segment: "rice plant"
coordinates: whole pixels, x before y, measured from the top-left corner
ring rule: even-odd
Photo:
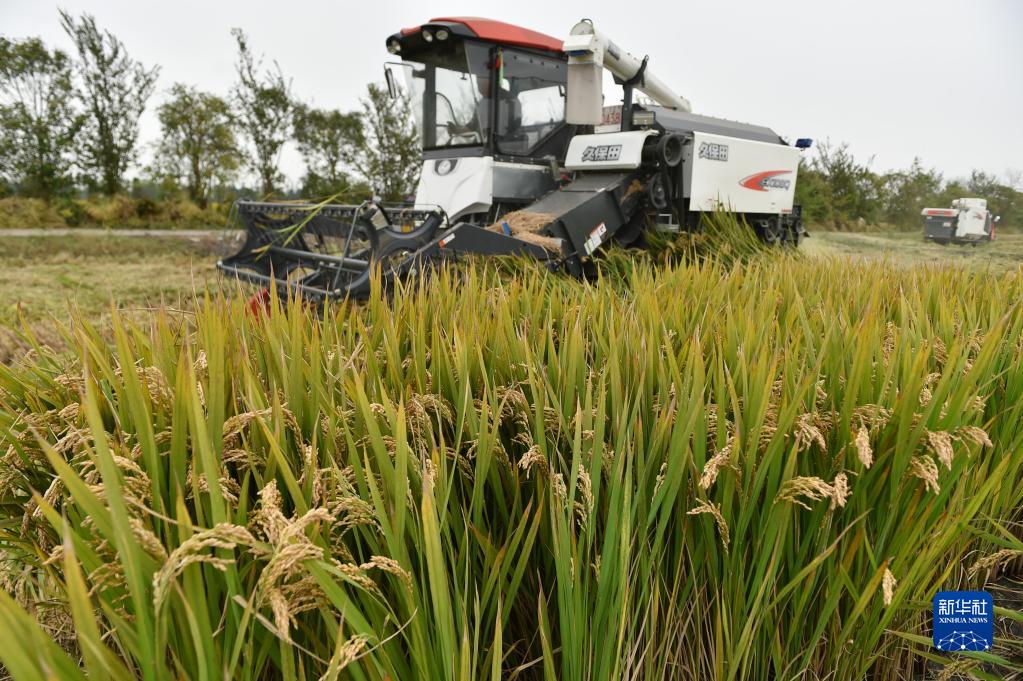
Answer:
[[[510,276],[478,264],[319,314],[294,301],[253,316],[235,297],[197,299],[194,314],[156,313],[148,323],[113,317],[113,343],[85,320],[72,325],[76,357],[38,350],[17,367],[0,367],[0,604],[0,660],[13,678],[380,679],[905,679],[949,661],[979,678],[1009,678],[1018,664],[1020,643],[1002,636],[992,651],[941,659],[929,646],[930,598],[938,588],[978,587],[1016,554],[1023,488],[1023,276],[869,263],[753,257],[737,263],[708,258],[660,266],[641,260],[614,280],[577,285],[555,276]]]

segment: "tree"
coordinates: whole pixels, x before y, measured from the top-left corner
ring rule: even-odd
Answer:
[[[354,161],[358,150],[363,143],[363,131],[362,122],[358,113],[344,113],[340,111],[315,109],[296,103],[293,126],[295,139],[306,166],[306,175],[303,181],[303,192],[309,196],[325,196],[348,191],[351,181],[343,168]]]
[[[286,81],[278,64],[274,61],[273,68],[260,72],[261,62],[255,59],[250,51],[245,33],[239,28],[231,30],[238,47],[238,62],[236,67],[239,79],[233,90],[239,113],[239,122],[254,152],[249,164],[259,176],[263,194],[268,195],[273,193],[278,184],[283,178],[278,169],[280,151],[288,139],[293,110],[289,81]]]
[[[1002,184],[996,175],[977,170],[973,170],[966,184],[967,195],[971,197],[986,198],[989,211],[1001,217],[1003,226],[1016,225],[1020,224],[1023,211],[1023,196],[1011,185]],[[1009,178],[1010,184],[1013,178]]]
[[[175,84],[170,91],[170,98],[159,107],[158,112],[163,134],[157,148],[157,165],[162,175],[184,183],[191,199],[203,208],[207,207],[214,182],[227,183],[240,165],[231,109],[225,100],[215,95],[202,92],[182,84]]]
[[[966,184],[967,189],[971,194],[982,198],[988,195],[997,193],[1001,186],[996,176],[974,168]]]
[[[860,220],[875,222],[879,218],[884,192],[884,184],[881,178],[869,168],[872,158],[862,165],[855,159],[846,144],[834,145],[828,139],[816,145],[816,154],[809,163],[810,169],[818,174],[824,194],[821,198],[821,210],[834,225],[841,226]]]
[[[914,158],[910,168],[904,171],[896,171],[887,174],[882,178],[885,186],[884,197],[884,219],[889,223],[905,227],[915,227],[919,225],[921,209],[936,205],[941,193],[943,181],[941,173],[935,169],[925,169],[919,158]]]
[[[937,201],[935,202],[937,207],[947,207],[951,206],[951,202],[956,199],[970,196],[970,195],[962,179],[954,179],[946,182]]]
[[[827,180],[821,172],[815,169],[806,156],[801,156],[798,165],[794,202],[801,206],[803,221],[808,224],[815,225],[832,223],[834,219],[833,211],[830,201],[830,192]]]
[[[67,55],[59,50],[49,51],[38,37],[14,42],[0,36],[0,173],[7,183],[22,194],[48,200],[67,193],[73,188],[72,168],[75,140],[84,119],[74,106],[74,92],[71,62]]]
[[[800,159],[794,202],[801,204],[803,219],[813,225],[828,225],[841,228],[854,221],[876,223],[880,220],[892,225],[908,229],[920,229],[920,211],[925,207],[950,207],[953,200],[966,197],[986,198],[991,213],[1001,216],[1003,227],[1023,224],[1023,192],[1014,189],[1023,179],[1023,172],[1006,170],[1004,184],[998,176],[974,169],[968,179],[953,179],[945,182],[939,170],[925,167],[917,157],[908,169],[893,171],[880,175],[870,170],[871,159],[864,164],[856,160],[845,143],[836,145],[826,140],[818,145],[812,157]]]
[[[1010,188],[1014,189],[1018,192],[1023,192],[1023,170],[1016,168],[1010,168],[1005,171],[1006,185]]]
[[[357,171],[382,199],[390,201],[402,201],[414,193],[419,174],[420,162],[419,138],[414,125],[410,104],[406,97],[390,98],[387,89],[374,84],[368,84],[367,96],[363,101],[363,134],[355,150],[353,164]]]
[[[79,164],[92,174],[92,183],[108,195],[122,191],[124,174],[136,157],[139,120],[154,89],[159,71],[158,65],[148,69],[128,55],[123,43],[108,31],[100,31],[92,15],[84,14],[77,22],[67,11],[61,10],[61,25],[74,43],[78,53],[78,71],[81,81],[79,95],[87,114],[80,141]]]

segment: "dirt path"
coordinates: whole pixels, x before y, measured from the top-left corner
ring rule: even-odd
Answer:
[[[100,237],[162,237],[198,240],[198,239],[222,237],[235,237],[241,234],[240,230],[219,229],[197,230],[171,230],[125,229],[79,228],[25,229],[15,228],[11,229],[0,229],[0,240],[6,237],[64,237],[71,236]]]

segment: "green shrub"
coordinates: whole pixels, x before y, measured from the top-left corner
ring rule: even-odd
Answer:
[[[0,198],[0,228],[45,228],[63,226],[64,222],[63,218],[57,207],[40,199],[15,197]]]
[[[87,222],[100,226],[133,225],[139,216],[136,207],[137,202],[129,197],[123,196],[114,196],[84,201],[82,205],[87,217]]]
[[[143,220],[151,219],[160,214],[160,204],[152,199],[146,198],[141,198],[136,201],[135,212],[137,217]]]
[[[57,209],[60,216],[66,226],[73,227],[79,227],[87,218],[87,214],[80,202],[72,200],[66,199],[57,203]]]
[[[0,199],[0,228],[47,228],[70,227],[184,229],[206,229],[226,226],[229,204],[212,204],[204,210],[188,199],[178,198],[155,201],[151,199],[117,196],[85,199],[64,199],[50,203],[37,199],[11,197]]]

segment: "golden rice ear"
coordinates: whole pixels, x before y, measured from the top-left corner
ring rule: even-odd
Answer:
[[[830,498],[834,507],[836,496],[835,487],[819,477],[813,476],[798,476],[785,481],[780,489],[774,503],[785,501],[796,504],[807,510],[812,510],[807,501],[812,502]]]
[[[369,561],[360,565],[360,569],[364,570],[377,569],[383,572],[389,573],[399,578],[405,585],[408,590],[413,589],[412,575],[406,570],[394,559],[384,556],[372,556]]]
[[[869,469],[873,462],[873,452],[870,443],[869,433],[866,427],[861,427],[858,431],[855,440],[855,446],[859,460],[864,467]]]
[[[224,523],[192,535],[173,550],[154,575],[152,584],[154,610],[159,613],[167,598],[173,582],[189,565],[203,563],[223,572],[236,561],[232,558],[205,552],[218,550],[233,551],[239,546],[251,547],[257,544],[250,533],[243,527]]]
[[[729,550],[730,538],[728,525],[718,506],[711,502],[702,500],[698,502],[697,506],[687,512],[687,515],[691,515],[710,514],[713,518],[726,553]]]
[[[976,444],[989,448],[995,446],[985,430],[976,426],[965,426],[958,429],[955,433],[955,438],[964,441],[971,441]]]
[[[893,602],[895,590],[897,586],[897,581],[890,569],[886,565],[883,576],[882,585],[883,599],[885,606],[889,606]]]
[[[1019,549],[1015,549],[1005,548],[978,559],[970,568],[968,574],[971,579],[976,577],[980,573],[997,569],[1023,557],[1023,548]]]
[[[701,477],[699,482],[699,486],[704,489],[709,489],[716,479],[720,468],[724,466],[729,462],[730,456],[730,446],[726,445],[722,450],[709,459],[708,459],[703,468]]]
[[[590,475],[586,468],[579,463],[577,473],[577,489],[580,496],[580,501],[576,502],[576,510],[581,522],[583,526],[587,525],[594,509],[594,500],[592,482]]]
[[[851,493],[846,475],[843,471],[842,473],[837,474],[832,484],[832,491],[830,508],[832,509],[844,507]]]
[[[936,455],[938,459],[947,469],[951,470],[953,458],[955,454],[952,443],[952,434],[942,431],[927,431],[927,438],[930,449]]]
[[[339,631],[338,645],[329,663],[327,671],[322,678],[326,681],[336,681],[338,674],[362,656],[368,645],[370,637],[364,634],[357,634],[346,639],[341,638]]]
[[[825,434],[830,426],[830,418],[825,414],[817,412],[801,414],[796,423],[796,445],[803,449],[808,448],[811,443],[816,444],[821,451],[827,451],[827,443],[825,439]]]
[[[658,474],[655,480],[655,484],[653,492],[655,496],[661,488],[666,478],[667,469],[668,465],[667,462],[663,462],[658,472]]]
[[[527,479],[535,467],[540,476],[546,479],[550,479],[551,471],[550,464],[547,458],[542,452],[539,445],[533,444],[520,459],[518,463],[519,468],[525,472]]]
[[[938,494],[941,489],[938,479],[939,475],[938,467],[933,458],[929,455],[921,455],[910,458],[909,469],[910,475],[924,481],[926,488]]]

